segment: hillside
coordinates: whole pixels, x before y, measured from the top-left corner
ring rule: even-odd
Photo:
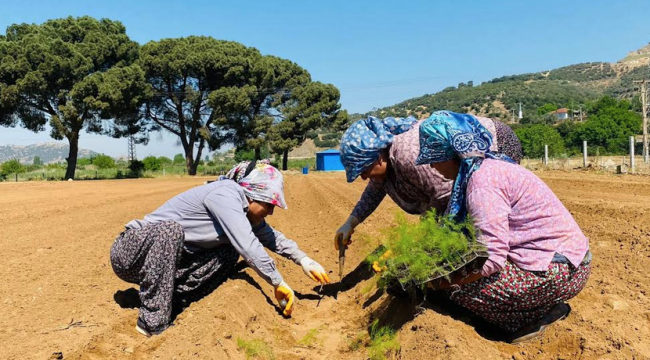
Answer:
[[[580,105],[606,95],[629,99],[636,95],[633,80],[650,77],[650,44],[642,48],[631,52],[623,59],[615,63],[594,62],[572,65],[544,72],[530,73],[499,77],[476,86],[470,82],[462,83],[455,87],[449,87],[435,94],[428,94],[415,98],[366,114],[354,114],[353,116],[375,115],[380,117],[393,116],[405,117],[412,114],[419,117],[427,116],[430,112],[441,109],[464,112],[496,118],[506,121],[512,120],[512,110],[518,110],[518,104],[522,103],[524,115],[536,114],[538,107],[548,103],[553,103],[560,107],[576,108]]]
[[[50,142],[52,143],[42,143],[25,146],[11,145],[0,146],[0,163],[13,159],[17,159],[24,164],[31,164],[35,156],[39,156],[44,163],[48,163],[64,161],[69,152],[69,146],[66,144]],[[89,157],[98,153],[85,149],[79,149],[78,158]]]

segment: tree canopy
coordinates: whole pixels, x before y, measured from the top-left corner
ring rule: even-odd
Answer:
[[[153,95],[146,101],[144,117],[159,127],[171,132],[178,137],[184,150],[185,160],[189,175],[194,175],[199,164],[202,152],[207,144],[216,149],[231,139],[229,130],[215,123],[214,110],[207,100],[211,93],[225,87],[245,87],[249,80],[252,67],[261,56],[258,51],[235,42],[219,40],[208,37],[191,36],[186,38],[170,39],[149,42],[142,47],[138,63],[144,70],[147,82],[153,90]]]
[[[514,130],[520,140],[522,145],[522,149],[527,157],[540,157],[544,155],[544,146],[549,145],[549,156],[556,156],[565,153],[564,141],[556,129],[547,125],[539,124],[535,124],[531,125],[525,125]]]
[[[347,122],[347,112],[339,111],[340,107],[339,101],[340,93],[338,89],[332,85],[313,82],[303,86],[296,87],[289,98],[280,108],[282,120],[269,129],[269,137],[271,149],[275,152],[283,155],[282,169],[287,170],[288,152],[306,140],[308,132],[321,127],[331,127],[340,128],[342,124]]]
[[[119,22],[106,19],[98,20],[89,17],[69,18],[50,20],[40,25],[32,24],[17,24],[9,26],[4,37],[0,37],[0,125],[7,126],[19,125],[33,131],[43,131],[47,122],[51,127],[51,136],[56,140],[67,139],[70,147],[65,178],[73,178],[77,161],[78,143],[81,130],[118,137],[139,131],[137,116],[133,115],[139,104],[147,94],[143,71],[137,66],[132,65],[138,57],[138,44],[130,40],[123,25]]]

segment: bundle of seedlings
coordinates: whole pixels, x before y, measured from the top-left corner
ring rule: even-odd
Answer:
[[[435,284],[441,279],[450,280],[451,274],[466,273],[480,268],[487,257],[487,248],[476,240],[476,232],[471,218],[459,223],[443,216],[439,218],[433,210],[422,217],[419,222],[409,222],[403,214],[397,214],[397,226],[385,230],[385,239],[382,249],[371,254],[367,260],[375,269],[380,271],[379,287],[384,288],[399,285],[403,291],[411,291],[428,285]]]

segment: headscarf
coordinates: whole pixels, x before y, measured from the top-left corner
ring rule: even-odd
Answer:
[[[247,161],[241,162],[234,167],[224,176],[219,179],[229,179],[238,183],[243,189],[246,196],[252,200],[269,203],[284,209],[288,208],[285,201],[283,190],[283,177],[279,170],[270,165],[270,161],[266,160],[261,160],[256,163],[250,174],[246,174],[247,169],[251,162]]]
[[[431,116],[420,125],[420,152],[416,161],[418,165],[442,162],[456,158],[460,158],[460,166],[458,175],[454,183],[446,214],[458,221],[463,221],[467,216],[466,201],[466,191],[468,182],[474,172],[479,169],[485,158],[494,159],[515,163],[511,158],[506,155],[489,151],[492,143],[492,134],[484,127],[472,115],[454,113],[449,111],[438,111],[431,114]]]
[[[408,131],[417,121],[414,117],[410,116],[404,119],[398,118],[388,117],[382,120],[371,116],[366,119],[362,119],[355,122],[348,128],[341,138],[340,155],[341,161],[345,168],[348,182],[352,182],[363,172],[378,159],[382,150],[386,148],[393,142],[394,136]]]

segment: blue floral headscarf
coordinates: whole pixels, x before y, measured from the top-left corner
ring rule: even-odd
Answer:
[[[445,213],[458,221],[464,220],[467,214],[466,203],[466,191],[468,182],[474,172],[479,169],[485,158],[494,159],[515,163],[511,158],[503,154],[493,152],[489,150],[492,143],[492,136],[488,130],[480,124],[476,118],[470,115],[454,113],[449,111],[436,111],[420,125],[420,152],[416,161],[418,165],[435,163],[447,161],[458,157],[460,161],[459,172],[453,187],[452,192],[447,209]]]
[[[389,146],[393,141],[394,136],[410,130],[417,121],[414,117],[410,116],[404,119],[388,117],[383,120],[370,116],[366,119],[359,120],[353,123],[343,135],[341,139],[340,154],[341,161],[345,168],[348,182],[352,182],[363,172],[379,158],[381,151]]]

